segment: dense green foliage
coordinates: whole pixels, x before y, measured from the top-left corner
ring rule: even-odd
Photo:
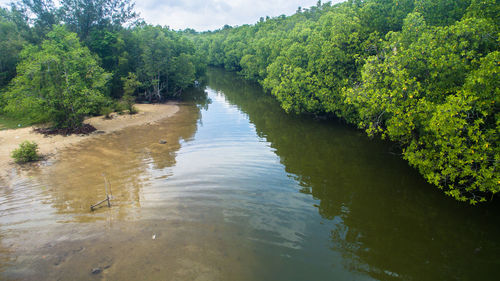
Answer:
[[[147,25],[139,21],[130,0],[63,0],[56,6],[52,0],[22,0],[12,4],[10,9],[0,9],[0,100],[0,113],[16,118],[21,116],[31,123],[51,122],[58,127],[79,127],[85,116],[122,108],[134,113],[133,103],[137,100],[162,101],[168,98],[178,97],[202,75],[206,64],[204,58],[197,54],[193,42],[177,32],[165,27]],[[127,78],[133,77],[137,83],[125,85]]]
[[[7,9],[0,8],[0,38],[3,38],[0,41],[0,50],[2,50],[0,53],[0,88],[5,86],[15,75],[15,67],[18,60],[19,53],[22,49],[25,42],[19,31],[18,27],[15,22],[11,19],[12,15]]]
[[[198,74],[197,67],[195,52],[195,48],[192,42],[179,34],[168,30],[159,26],[155,27],[147,25],[135,29],[132,35],[136,43],[135,48],[140,51],[136,64],[137,74],[138,79],[141,83],[140,89],[142,97],[148,100],[162,100],[166,97],[170,97],[177,96],[194,82]]]
[[[133,95],[138,87],[142,85],[137,79],[137,76],[133,73],[128,73],[130,74],[126,77],[122,77],[123,85],[123,93],[122,102],[125,106],[125,109],[129,111],[129,114],[133,114],[137,113],[137,110],[134,105],[135,101],[135,99]]]
[[[11,154],[12,158],[18,163],[25,163],[35,161],[37,161],[40,157],[38,154],[38,146],[35,142],[23,141],[19,146],[19,148],[15,149]]]
[[[401,144],[403,157],[428,180],[456,199],[473,203],[484,201],[500,190],[498,163],[500,159],[499,136],[500,125],[499,104],[499,6],[495,0],[462,0],[456,1],[438,0],[351,0],[335,5],[319,3],[309,9],[299,9],[294,16],[262,19],[254,25],[246,25],[235,28],[227,27],[215,32],[207,32],[195,38],[200,49],[208,58],[210,64],[238,72],[246,78],[258,81],[277,98],[287,112],[335,115],[364,129],[370,136],[381,135]]]
[[[21,60],[17,68],[17,75],[13,80],[8,90],[5,94],[6,104],[4,110],[14,116],[23,116],[34,122],[47,122],[52,121],[56,127],[67,128],[74,128],[81,125],[84,117],[92,113],[96,113],[105,102],[105,97],[103,93],[110,76],[98,65],[96,60],[87,48],[81,46],[76,34],[66,31],[64,27],[57,27],[47,34],[48,39],[43,41],[41,47],[28,46],[21,52]]]

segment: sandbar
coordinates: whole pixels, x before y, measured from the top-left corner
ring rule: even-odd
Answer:
[[[11,152],[19,146],[19,144],[26,140],[36,142],[39,147],[39,152],[45,159],[56,156],[58,151],[66,148],[93,137],[118,131],[131,126],[137,126],[151,124],[174,115],[179,110],[179,106],[174,102],[162,104],[135,104],[139,112],[133,115],[125,114],[112,114],[112,119],[106,119],[102,116],[88,118],[83,122],[93,125],[98,131],[87,135],[75,135],[63,136],[59,135],[51,136],[46,136],[33,131],[34,127],[5,130],[0,131],[0,186],[4,184],[9,184],[11,175],[10,171],[17,165],[10,156]]]

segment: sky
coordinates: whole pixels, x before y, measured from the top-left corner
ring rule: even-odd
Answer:
[[[298,7],[307,8],[316,4],[318,0],[182,0],[136,0],[136,10],[147,23],[158,25],[167,26],[175,30],[188,28],[192,28],[198,31],[214,30],[222,27],[227,24],[231,26],[256,23],[260,17],[264,17],[268,16],[273,17],[283,14],[288,15],[294,14]],[[0,0],[0,6],[5,7],[12,0]],[[333,0],[332,3],[342,2],[340,0]]]

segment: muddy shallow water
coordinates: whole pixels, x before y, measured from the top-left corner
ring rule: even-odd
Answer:
[[[401,160],[392,144],[367,138],[363,133],[333,121],[320,121],[284,114],[275,101],[256,85],[241,80],[232,74],[212,68],[208,74],[207,101],[203,96],[195,103],[183,103],[175,116],[152,125],[128,128],[112,134],[100,136],[64,151],[57,158],[19,172],[12,187],[0,189],[0,279],[55,280],[325,280],[481,280],[500,274],[500,214],[498,204],[475,208],[455,202],[424,182],[418,174]],[[105,197],[103,173],[111,183],[112,208],[104,207],[92,212],[88,208]]]
[[[217,222],[218,218],[207,209],[200,213],[190,211],[188,206],[175,198],[182,195],[183,187],[166,189],[160,185],[172,175],[170,168],[176,164],[175,156],[182,143],[191,139],[196,131],[200,111],[194,106],[184,105],[179,113],[173,117],[154,125],[129,128],[113,134],[99,137],[65,151],[59,157],[31,170],[14,184],[13,190],[2,189],[1,215],[1,263],[4,279],[58,280],[69,280],[107,277],[120,280],[161,278],[187,280],[217,280],[223,277],[235,280],[230,271],[239,271],[237,263],[224,270],[221,260],[228,257],[226,248],[233,242],[226,234],[224,244],[217,233],[224,231],[224,224]],[[103,207],[91,213],[88,207],[105,197],[103,173],[111,184],[112,208]],[[245,257],[234,257],[235,261],[242,261]],[[167,144],[159,144],[160,139],[166,140]],[[207,242],[211,249],[203,248]]]

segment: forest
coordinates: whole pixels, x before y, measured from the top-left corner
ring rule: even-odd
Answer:
[[[11,4],[10,9],[0,8],[0,48],[2,52],[0,56],[0,105],[3,115],[23,120],[24,124],[51,122],[57,127],[75,128],[81,125],[84,117],[117,110],[134,110],[130,107],[136,99],[149,102],[178,97],[202,75],[206,66],[202,57],[197,54],[193,41],[166,27],[148,25],[139,18],[130,0],[63,0],[56,6],[53,0],[23,0]]]
[[[399,145],[402,157],[418,170],[426,180],[457,200],[474,204],[491,200],[500,189],[498,166],[500,159],[499,135],[500,127],[500,60],[499,39],[500,5],[494,0],[349,0],[335,5],[318,1],[317,5],[307,8],[299,7],[292,16],[262,17],[256,24],[231,27],[227,25],[216,31],[199,32],[189,29],[178,31],[145,23],[134,10],[134,4],[128,0],[61,0],[57,6],[52,0],[22,0],[0,10],[0,115],[21,120],[28,124],[51,122],[57,127],[79,127],[86,116],[97,115],[110,110],[134,109],[130,106],[136,101],[157,102],[179,97],[203,75],[207,65],[222,67],[259,83],[278,100],[285,111],[294,114],[305,114],[320,118],[339,118],[365,131],[369,136],[387,139]]]

